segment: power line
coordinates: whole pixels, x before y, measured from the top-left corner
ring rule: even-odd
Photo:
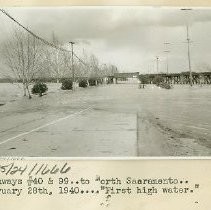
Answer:
[[[24,26],[18,21],[9,14],[9,13],[2,9],[0,9],[0,11],[8,17],[14,22],[22,28],[33,36],[37,39],[41,41],[45,44],[51,47],[64,52],[72,53],[72,51],[70,51],[61,47],[57,46],[50,42],[44,39],[37,35],[33,32]],[[88,66],[87,64],[74,53],[73,54],[80,62],[86,66]]]
[[[41,41],[45,44],[51,47],[61,51],[70,53],[71,54],[76,57],[79,61],[80,62],[85,66],[88,66],[86,67],[90,68],[95,66],[90,65],[85,62],[79,57],[78,57],[76,53],[71,51],[58,46],[48,41],[37,35],[33,32],[24,26],[18,21],[9,14],[9,13],[2,9],[0,9],[0,11],[8,17],[14,22],[22,28],[33,36],[37,39]],[[98,67],[96,68],[99,70],[101,70]]]
[[[19,22],[15,19],[8,13],[4,10],[2,9],[0,9],[0,11],[8,17],[22,28],[33,36],[47,45],[52,47],[58,50],[64,51],[66,52],[70,52],[70,51],[55,45],[40,37],[24,26]]]
[[[91,67],[86,63],[74,53],[72,54],[83,64],[88,67]]]

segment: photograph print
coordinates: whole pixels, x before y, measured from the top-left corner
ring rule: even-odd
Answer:
[[[137,7],[124,6],[118,7],[104,6],[86,7],[0,7],[0,157],[156,157],[178,157],[211,156],[211,150],[211,8],[147,7]]]

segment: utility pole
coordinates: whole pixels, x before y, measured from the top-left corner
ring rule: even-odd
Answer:
[[[190,76],[189,74],[190,80],[190,86],[192,86],[193,85],[192,76],[191,59],[190,58],[190,43],[189,30],[189,26],[188,25],[186,26],[187,32],[187,38],[188,52],[188,61]]]
[[[57,83],[59,83],[60,79],[60,75],[59,62],[59,50],[57,50],[56,55],[56,72],[57,76],[56,74],[57,78]]]
[[[190,42],[189,29],[189,25],[187,22],[186,26],[187,36],[187,40],[188,54],[188,60],[189,72],[190,82],[190,86],[194,85],[193,84],[192,71],[191,65],[190,50]],[[184,11],[189,11],[193,9],[190,8],[184,8],[180,10]]]
[[[74,51],[73,46],[75,43],[76,42],[71,42],[73,41],[69,42],[71,45],[71,65],[72,73],[73,87],[73,91],[75,88],[75,76],[74,61]]]
[[[160,57],[156,56],[156,62],[157,74],[159,73],[159,58]]]
[[[169,72],[169,62],[168,58],[169,60],[168,54],[170,53],[170,49],[169,51],[167,46],[171,44],[169,42],[165,42],[164,45],[166,46],[164,51],[166,54],[166,63],[167,61],[166,66],[167,70],[166,68],[167,75]]]

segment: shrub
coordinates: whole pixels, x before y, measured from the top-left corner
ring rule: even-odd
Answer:
[[[62,79],[62,84],[61,89],[64,90],[72,90],[73,86],[73,84],[72,80],[68,79],[64,79],[63,81]]]
[[[159,85],[159,84],[164,82],[164,78],[161,76],[155,76],[153,80],[153,84]]]
[[[150,79],[148,75],[141,75],[140,74],[139,79],[142,84],[149,84],[150,83]]]
[[[79,87],[81,87],[85,88],[89,85],[88,84],[87,80],[81,80],[79,83]]]
[[[107,83],[108,84],[113,84],[114,83],[113,78],[108,78]]]
[[[101,84],[102,85],[103,84],[103,80],[102,79],[98,79],[97,82],[97,84]]]
[[[32,94],[39,94],[40,97],[43,96],[43,93],[47,92],[48,89],[46,84],[42,82],[37,82],[37,84],[36,82],[32,88]]]
[[[89,79],[89,85],[92,86],[96,86],[96,80],[94,79]]]
[[[159,85],[161,88],[170,89],[173,87],[169,84],[167,83],[160,83]]]

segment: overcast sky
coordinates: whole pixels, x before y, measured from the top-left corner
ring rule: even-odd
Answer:
[[[208,64],[211,66],[211,10],[207,9],[194,9],[190,11],[181,11],[180,8],[158,8],[136,7],[73,7],[69,8],[4,8],[7,12],[38,35],[50,41],[53,31],[63,44],[67,43],[72,40],[78,43],[74,46],[79,56],[83,49],[93,53],[97,56],[101,64],[108,63],[116,65],[121,72],[130,72],[137,71],[143,73],[149,72],[151,73],[156,72],[156,56],[159,56],[159,71],[166,72],[166,58],[164,42],[171,42],[168,46],[169,54],[169,72],[179,72],[188,70],[186,35],[186,29],[185,25],[188,24],[190,29],[190,37],[193,42],[191,45],[191,61],[194,72],[198,70],[201,65]],[[0,13],[0,28],[1,32],[0,39],[0,44],[8,39],[14,25],[6,16]]]

